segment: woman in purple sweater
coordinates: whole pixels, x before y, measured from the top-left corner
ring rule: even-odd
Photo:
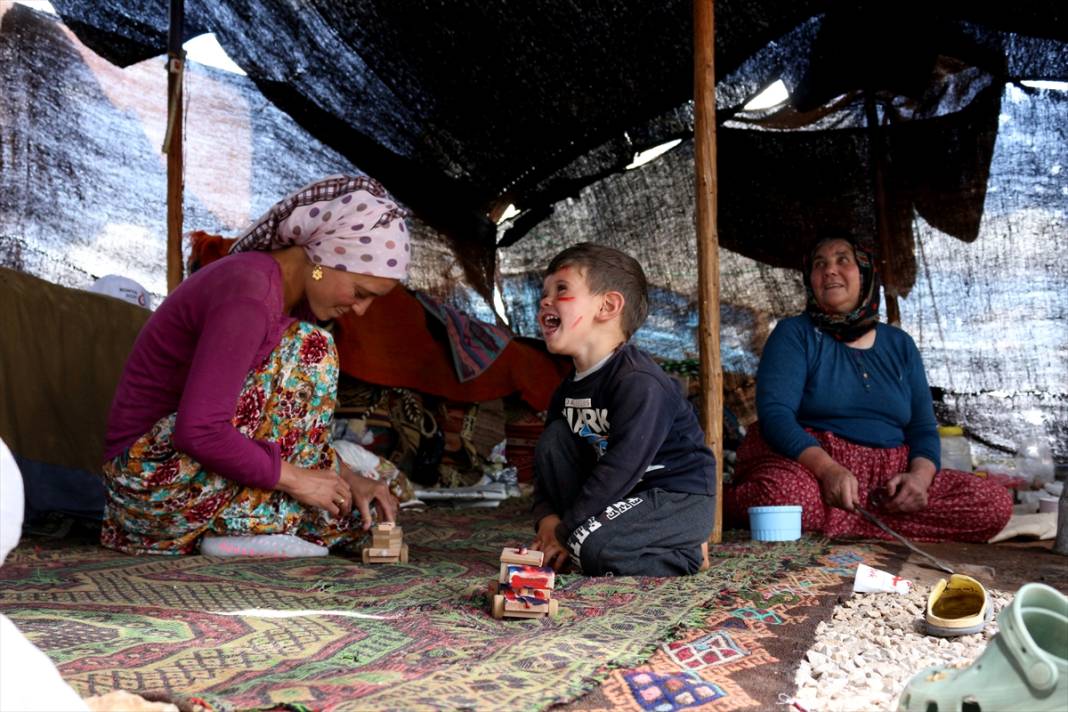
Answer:
[[[404,213],[377,182],[366,177],[333,176],[305,187],[280,201],[237,239],[229,254],[188,277],[156,310],[139,335],[126,364],[111,407],[105,448],[107,499],[102,544],[133,554],[193,554],[203,538],[205,554],[313,555],[351,539],[370,527],[374,508],[382,520],[393,521],[397,505],[385,477],[397,471],[355,474],[338,458],[330,443],[339,362],[331,334],[318,326],[351,311],[359,315],[406,276],[411,249]]]
[[[1012,498],[1006,489],[965,472],[940,469],[940,444],[928,384],[918,349],[907,332],[878,322],[879,282],[873,258],[849,238],[834,237],[819,241],[805,261],[803,277],[808,296],[806,313],[780,321],[767,341],[757,374],[758,419],[738,451],[735,482],[724,489],[724,514],[729,525],[746,526],[748,506],[802,505],[802,529],[836,536],[889,537],[854,511],[857,505],[879,511],[891,527],[905,535],[924,540],[986,541],[1004,527],[1012,513]]]

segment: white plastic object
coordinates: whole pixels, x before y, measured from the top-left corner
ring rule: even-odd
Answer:
[[[293,535],[283,534],[272,534],[270,535],[235,536],[204,536],[201,541],[201,554],[208,556],[233,557],[265,557],[288,558],[324,556],[329,554],[328,548],[310,542]]]
[[[853,587],[854,592],[864,593],[881,592],[908,594],[912,585],[910,581],[882,570],[877,569],[861,563],[857,566]]]
[[[962,428],[955,426],[940,426],[938,429],[940,437],[941,451],[941,468],[969,472],[973,472],[973,463],[970,443],[963,433]]]
[[[346,440],[335,440],[332,444],[338,456],[355,472],[372,472],[380,465],[380,458],[362,446]]]
[[[1044,436],[1033,437],[1020,443],[1015,460],[1018,472],[1022,476],[1032,479],[1043,487],[1045,483],[1054,482],[1054,463],[1048,439]]]
[[[9,618],[0,613],[0,710],[16,710],[28,712],[88,712],[88,706],[62,678],[56,666],[44,652],[35,646]],[[18,543],[24,514],[23,483],[21,474],[13,455],[4,441],[0,438],[0,564]]]
[[[779,506],[770,506],[748,507],[748,513],[752,540],[759,541],[793,541],[799,539],[801,535],[802,506],[798,505],[781,505]]]
[[[0,438],[0,565],[5,559],[9,552],[15,548],[20,539],[24,513],[24,488],[21,473],[13,455],[4,441]]]

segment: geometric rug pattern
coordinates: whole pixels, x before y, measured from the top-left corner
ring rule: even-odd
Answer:
[[[209,557],[131,557],[86,542],[24,540],[0,569],[0,610],[55,662],[64,678],[84,697],[122,689],[191,709],[238,710],[495,709],[542,709],[558,703],[638,710],[710,708],[730,710],[756,705],[762,696],[746,679],[746,671],[775,668],[784,652],[775,640],[792,627],[811,641],[808,606],[824,604],[850,578],[857,559],[873,563],[870,552],[857,545],[845,550],[816,537],[772,545],[750,543],[743,531],[713,550],[713,568],[696,576],[676,579],[559,575],[553,596],[561,606],[557,618],[498,621],[489,614],[486,585],[498,575],[500,548],[530,542],[529,503],[521,500],[493,509],[406,511],[402,517],[410,564],[363,566],[356,551],[327,557],[295,559],[225,559]]]
[[[794,709],[787,704],[795,691],[794,676],[802,656],[812,644],[816,624],[829,618],[839,595],[850,590],[857,563],[881,566],[886,553],[856,541],[844,546],[826,546],[802,566],[803,547],[817,542],[806,537],[795,550],[785,543],[767,544],[727,540],[717,551],[718,557],[728,556],[738,561],[760,561],[769,551],[780,557],[781,567],[774,579],[744,582],[741,576],[719,589],[714,606],[707,610],[698,627],[680,632],[674,639],[662,642],[642,665],[605,671],[605,681],[598,689],[562,708],[568,710],[624,710],[656,712],[699,709],[720,711]],[[745,533],[727,532],[728,536]]]

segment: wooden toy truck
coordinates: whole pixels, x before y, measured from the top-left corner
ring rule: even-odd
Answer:
[[[370,547],[362,548],[362,559],[364,564],[385,563],[408,563],[408,546],[403,543],[403,532],[401,527],[389,522],[383,522],[371,528],[372,542]]]
[[[558,602],[550,597],[555,584],[555,573],[551,567],[543,567],[543,553],[522,548],[504,548],[500,557],[501,566],[499,578],[491,587],[493,594],[492,615],[496,618],[533,618],[556,615],[558,611]]]

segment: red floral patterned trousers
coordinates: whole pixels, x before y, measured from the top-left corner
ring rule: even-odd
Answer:
[[[852,443],[829,432],[812,432],[823,448],[836,461],[851,471],[858,480],[859,500],[865,508],[876,513],[889,527],[908,538],[924,541],[955,541],[984,542],[1003,529],[1012,514],[1012,496],[1004,487],[966,472],[942,469],[937,473],[928,491],[928,506],[919,512],[891,514],[871,506],[873,493],[878,491],[896,474],[908,470],[908,447],[904,445],[891,449],[873,448]],[[799,463],[774,452],[760,434],[759,423],[754,423],[738,451],[735,482],[724,486],[724,518],[727,526],[741,528],[748,527],[748,506],[802,505],[802,531],[819,532],[830,537],[847,536],[886,539],[891,537],[860,516],[823,503],[819,482],[812,473]]]

